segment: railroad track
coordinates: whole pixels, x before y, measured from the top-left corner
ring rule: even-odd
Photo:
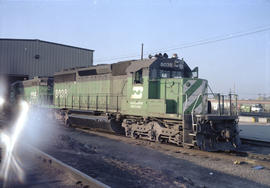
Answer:
[[[259,146],[266,147],[270,147],[270,142],[266,141],[259,140],[250,138],[241,138],[241,142],[244,144],[254,145]]]
[[[22,182],[18,183],[17,181],[10,180],[3,183],[2,187],[27,186],[25,187],[31,186],[35,186],[39,187],[39,185],[42,187],[46,186],[47,187],[69,187],[92,188],[108,188],[110,187],[97,180],[89,176],[66,164],[55,158],[32,146],[26,145],[24,148],[24,154],[19,154],[25,159],[20,162],[31,161],[31,167],[25,168],[24,169],[26,176],[31,176],[27,178]],[[34,165],[36,168],[32,169]],[[1,181],[0,184],[1,187]]]
[[[108,188],[110,187],[89,176],[66,164],[55,158],[45,153],[38,149],[31,146],[30,147],[32,151],[35,155],[42,163],[47,165],[50,168],[52,168],[65,172],[72,181],[74,186],[86,188]]]
[[[77,130],[94,134],[116,140],[123,141],[128,143],[150,147],[157,150],[162,151],[162,152],[176,157],[181,159],[181,155],[185,155],[196,156],[201,158],[205,157],[222,160],[229,160],[234,163],[236,160],[245,162],[252,165],[261,165],[267,168],[270,168],[270,155],[255,154],[243,151],[236,152],[232,153],[222,152],[206,152],[198,150],[188,149],[180,147],[175,146],[171,144],[163,144],[155,143],[148,141],[137,139],[136,140],[128,138],[124,136],[121,136],[104,132],[95,132],[88,129],[84,129],[76,127],[77,128],[73,127]],[[36,158],[42,163],[49,168],[55,168],[63,171],[68,174],[67,177],[71,177],[72,180],[71,185],[79,187],[109,187],[97,181],[90,177],[85,175],[73,168],[68,166],[48,155],[34,148],[31,149],[35,154]],[[242,139],[244,144],[250,144],[258,146],[262,146],[262,142],[255,142],[249,139]]]
[[[70,187],[93,188],[107,188],[110,187],[97,180],[87,175],[68,165],[38,149],[28,144],[21,143],[19,149],[15,152],[17,157],[21,158],[21,163],[27,163],[27,165],[22,165],[26,174],[35,174],[35,176],[41,176],[42,181],[39,177],[32,179],[24,180],[23,185],[27,187],[33,185],[40,184],[40,180],[46,187],[64,187]],[[21,186],[21,181],[17,182],[12,180],[6,183],[2,180],[0,180],[0,187],[8,187]],[[0,120],[0,125],[4,126],[9,123],[5,120]],[[0,165],[2,161],[2,155],[4,152],[0,147]],[[45,184],[52,184],[53,180],[55,182],[61,182],[57,184],[52,186],[48,186]],[[39,166],[40,168],[33,169],[33,166]],[[51,177],[53,173],[56,177]],[[31,164],[29,169],[29,160]],[[61,177],[57,175],[62,173]],[[45,181],[44,180],[44,175],[46,176]],[[46,179],[52,179],[48,181]],[[1,134],[1,128],[0,131]]]
[[[232,161],[233,163],[236,161],[240,161],[253,165],[261,165],[270,168],[270,155],[268,155],[257,153],[253,153],[248,151],[242,150],[237,151],[233,152],[209,152],[203,151],[196,149],[188,149],[171,144],[153,142],[142,139],[131,139],[127,137],[120,135],[113,134],[111,133],[98,131],[98,132],[84,128],[82,128],[76,127],[75,130],[81,131],[87,133],[93,134],[111,139],[125,142],[131,144],[141,145],[147,147],[160,151],[164,153],[178,157],[177,155],[180,154],[195,156],[202,158],[205,157],[216,159],[220,159],[222,160],[224,159]],[[259,144],[261,142],[253,142],[250,140],[249,144],[255,144],[255,143]],[[255,145],[260,147],[263,145]]]

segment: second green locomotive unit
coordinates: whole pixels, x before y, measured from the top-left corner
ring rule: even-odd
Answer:
[[[213,95],[218,97],[219,109],[216,113],[211,110],[211,103],[208,97],[208,84],[207,80],[198,78],[198,68],[191,70],[185,61],[176,57],[169,58],[166,56],[158,55],[148,59],[121,62],[112,64],[98,65],[93,67],[73,69],[55,73],[54,77],[53,106],[60,111],[67,125],[80,125],[89,126],[97,129],[102,128],[119,133],[123,132],[126,136],[131,137],[176,144],[186,147],[198,147],[203,150],[211,151],[222,150],[235,150],[240,145],[240,141],[237,121],[238,119],[237,115],[233,109],[232,103],[226,114],[221,104],[222,98],[220,95]]]
[[[44,77],[38,78],[40,77],[35,77],[34,79],[14,82],[11,86],[10,95],[10,99],[11,103],[14,103],[21,98],[22,98],[32,105],[43,105],[52,104],[53,102],[53,78]]]

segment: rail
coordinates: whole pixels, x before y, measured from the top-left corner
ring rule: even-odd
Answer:
[[[128,97],[121,95],[110,95],[105,93],[84,95],[69,95],[65,92],[57,92],[56,96],[50,95],[41,95],[36,98],[30,97],[24,99],[32,104],[44,106],[54,106],[60,108],[75,108],[81,110],[86,110],[103,111],[107,112],[111,111],[118,112],[121,110],[121,100]],[[203,106],[198,114],[204,114],[227,115],[238,115],[237,102],[237,95],[235,94],[222,95],[218,93],[207,93],[205,94],[200,94],[196,96],[193,96],[195,101],[191,109],[188,113],[195,114],[195,110],[197,106],[199,99],[202,98]],[[183,101],[188,101],[188,97],[187,94],[183,94],[177,97],[175,113],[178,115],[181,114],[185,114],[187,109],[187,102],[182,102]],[[207,101],[206,99],[211,102],[211,112],[208,110],[206,110],[207,105]],[[166,98],[164,100],[168,101]],[[183,105],[181,107],[181,102]]]
[[[242,143],[249,144],[249,145],[253,145],[265,147],[270,147],[270,142],[261,140],[254,139],[248,138],[240,138]]]
[[[208,94],[205,95],[208,95],[208,99],[211,103],[211,114],[222,115],[235,115],[237,116],[239,114],[237,106],[238,106],[238,96],[237,94],[233,94],[231,93],[227,95],[222,95],[219,93],[212,93]]]
[[[117,95],[113,96],[105,94],[83,95],[73,95],[61,94],[57,93],[59,94],[55,96],[51,95],[41,95],[35,98],[31,97],[25,97],[24,99],[33,105],[44,106],[52,106],[64,108],[69,108],[73,109],[74,108],[84,110],[106,111],[114,111],[118,112],[121,108],[121,100],[126,96],[119,96]]]
[[[244,116],[249,116],[264,117],[270,117],[270,113],[268,112],[239,112],[239,115]]]
[[[97,180],[87,175],[68,165],[43,152],[38,149],[28,145],[29,150],[37,156],[42,162],[47,164],[50,168],[54,168],[57,169],[62,170],[69,173],[70,176],[68,177],[71,178],[72,180],[76,180],[74,182],[74,187],[76,186],[94,188],[108,188],[110,187]]]
[[[196,101],[192,108],[191,114],[192,122],[192,127],[194,131],[194,110],[197,105],[199,99],[202,95],[201,94],[197,96]]]
[[[210,105],[211,109],[210,110],[202,109],[200,113],[199,111],[199,114],[207,114],[224,115],[238,115],[237,102],[237,95],[235,94],[222,95],[219,93],[208,93],[204,94],[201,94],[197,95],[194,101],[191,112],[191,116],[195,114],[195,110],[198,104],[199,99],[202,97],[202,101],[203,100],[207,99],[210,103]],[[227,97],[229,102],[226,103],[224,102]],[[205,108],[206,106],[202,107]],[[184,110],[185,112],[185,107]]]
[[[182,111],[183,113],[183,115],[186,109],[187,103],[184,103],[183,111]],[[188,98],[187,94],[182,94],[182,96],[185,96],[185,101],[189,100],[188,99]],[[178,105],[179,107],[179,104]]]
[[[54,102],[55,106],[59,107],[70,108],[75,108],[85,110],[106,111],[114,111],[118,112],[120,110],[121,104],[120,106],[121,100],[121,99],[125,97],[126,96],[113,96],[101,94],[99,95],[82,95],[74,96],[76,95],[61,97],[56,97]]]

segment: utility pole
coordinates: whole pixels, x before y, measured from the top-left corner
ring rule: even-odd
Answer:
[[[144,44],[142,42],[141,47],[141,60],[143,60],[143,48]]]
[[[261,95],[263,95],[259,93],[258,95],[258,99],[261,100]]]

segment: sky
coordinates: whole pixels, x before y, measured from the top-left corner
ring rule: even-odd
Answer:
[[[208,80],[210,86],[214,92],[227,93],[231,90],[239,94],[240,98],[257,98],[259,93],[270,97],[270,30],[264,31],[220,41],[183,48],[199,41],[210,40],[231,37],[238,33],[242,34],[258,30],[262,28],[270,28],[270,0],[206,0],[202,1],[196,0],[129,0],[12,0],[0,0],[0,38],[38,39],[81,47],[95,50],[94,55],[94,64],[113,63],[128,59],[140,59],[141,44],[144,43],[144,56],[158,52],[166,53],[170,56],[174,53],[185,60],[192,69],[197,66],[199,67],[199,76]]]

